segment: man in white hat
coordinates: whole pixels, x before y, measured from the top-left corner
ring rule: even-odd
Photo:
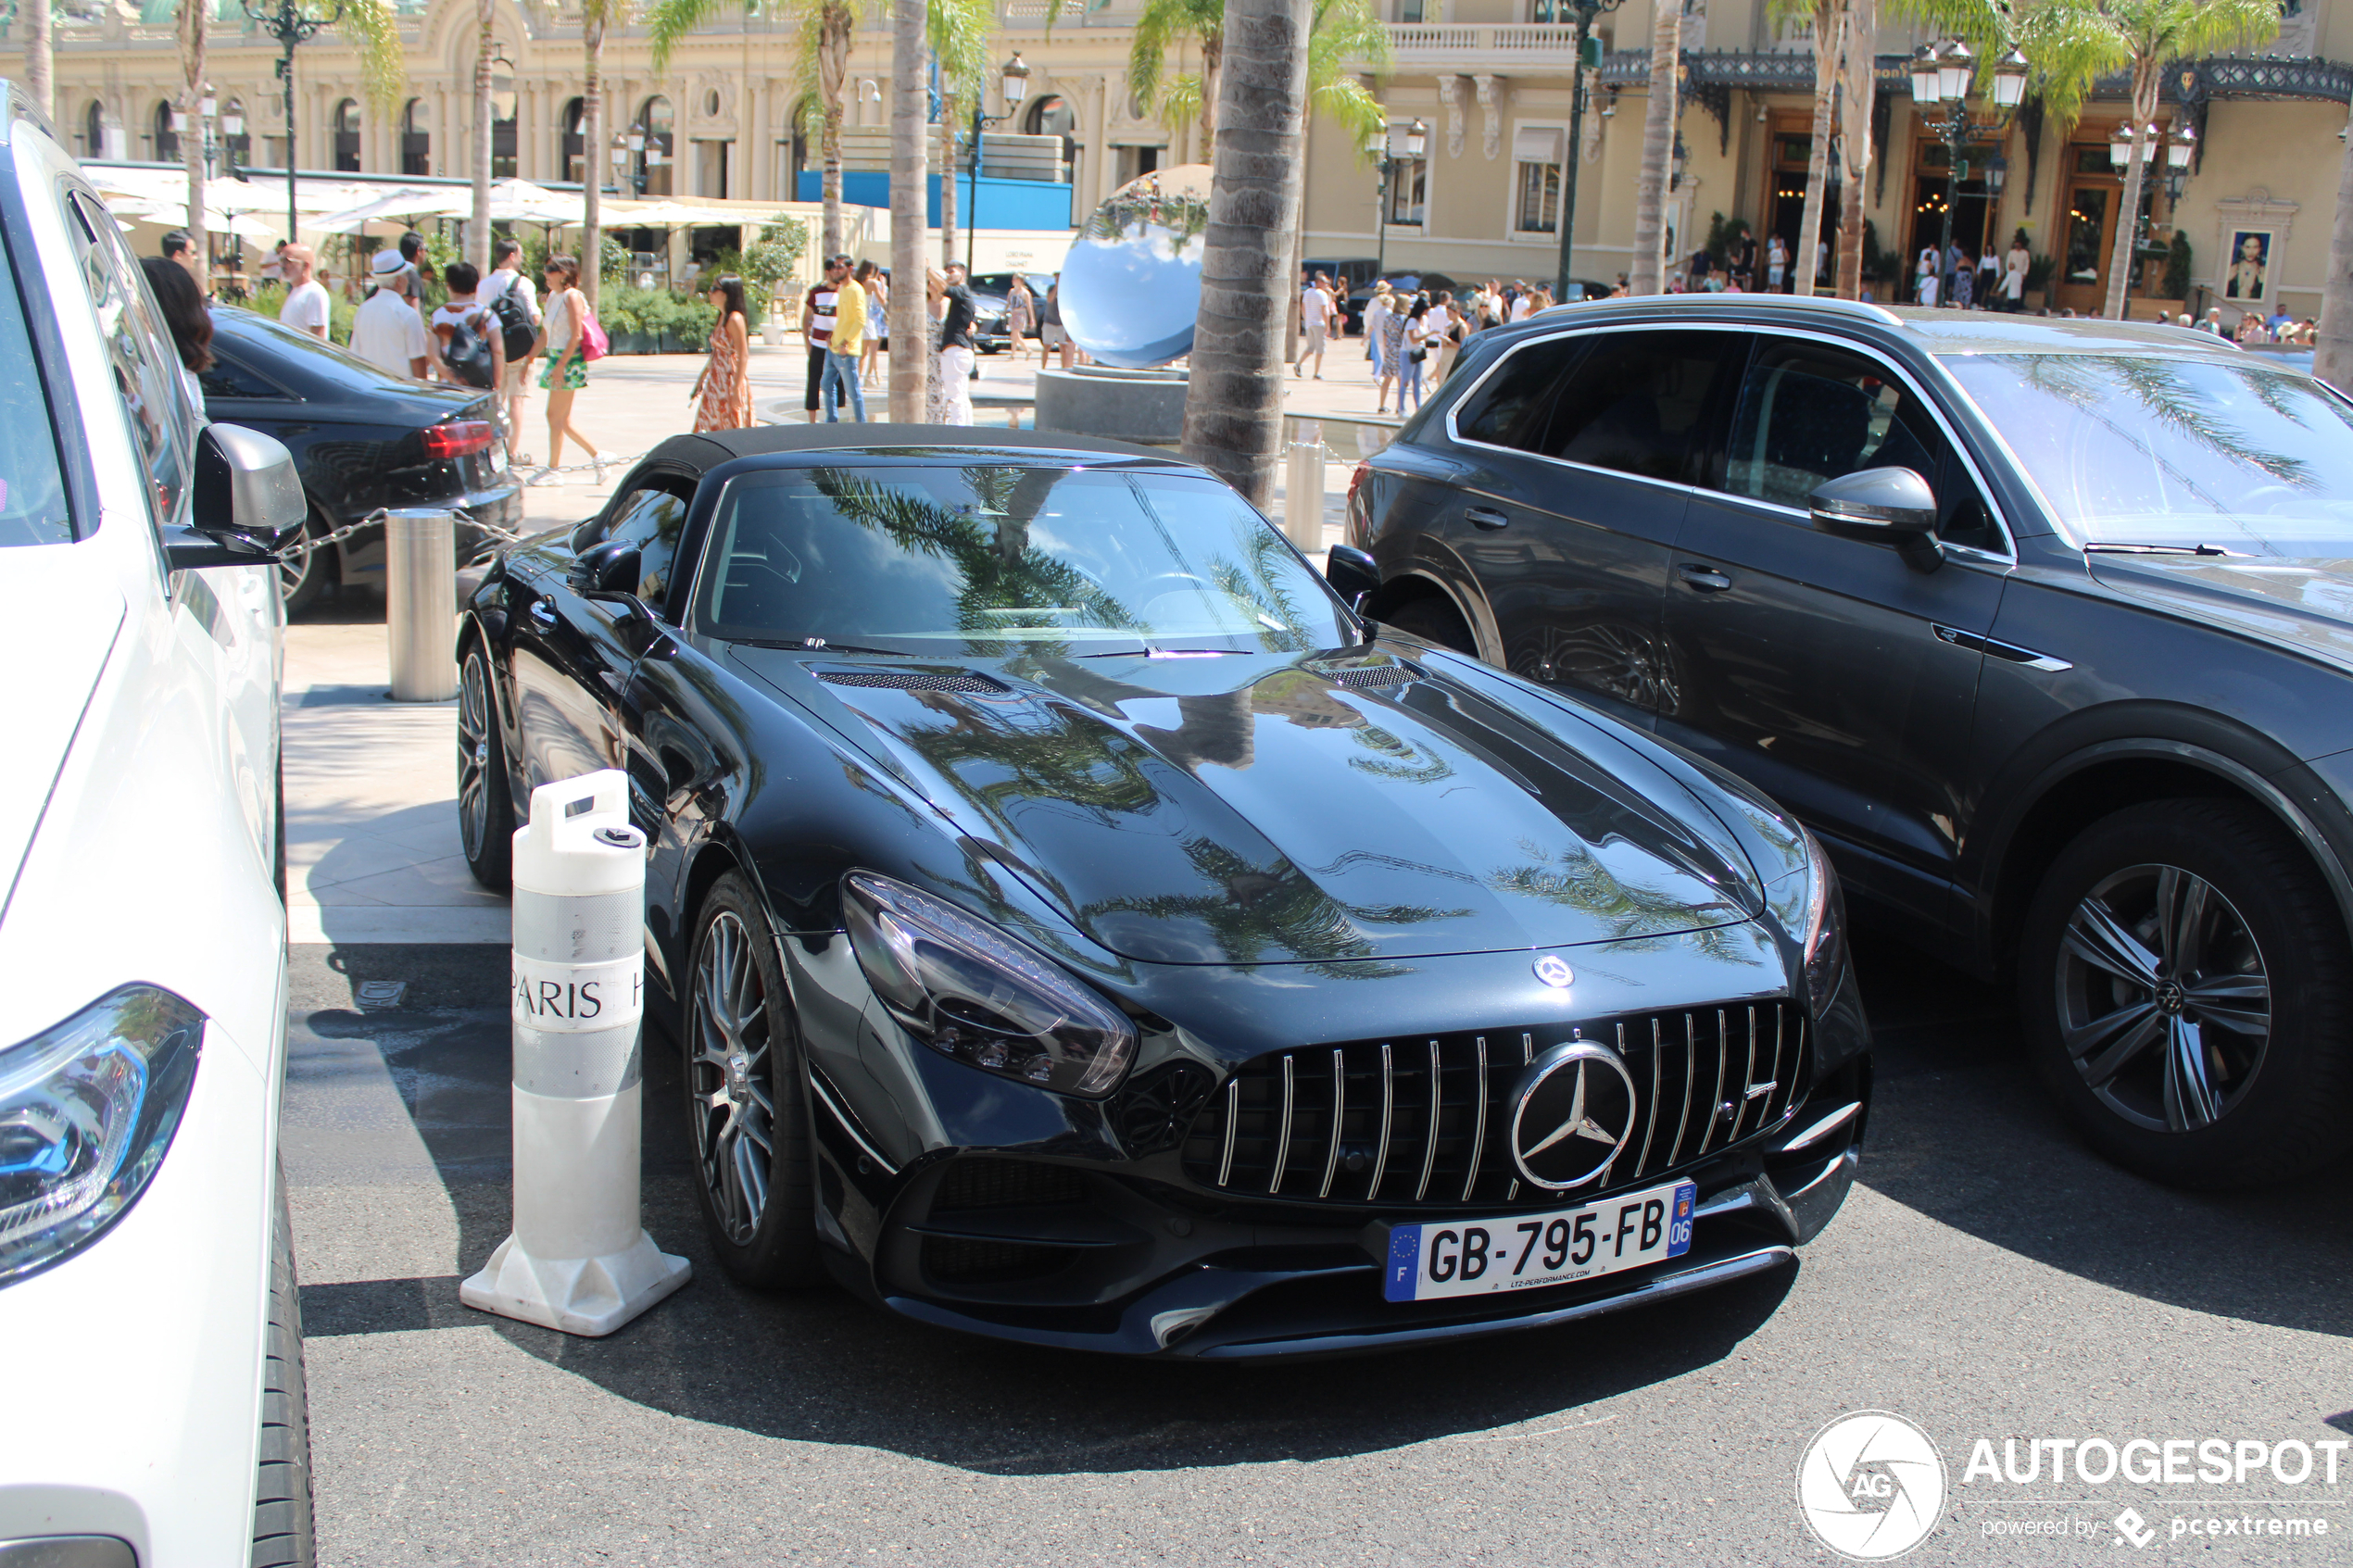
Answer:
[[[424,326],[411,297],[414,273],[399,252],[386,249],[373,256],[371,269],[377,289],[358,309],[348,347],[352,353],[393,375],[424,379],[428,365],[428,346]]]

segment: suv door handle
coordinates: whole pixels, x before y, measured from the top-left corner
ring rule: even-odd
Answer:
[[[1482,507],[1467,508],[1465,515],[1474,525],[1481,529],[1495,530],[1508,526],[1509,519],[1504,513],[1492,508]]]
[[[1678,566],[1678,574],[1688,587],[1705,593],[1728,591],[1733,584],[1732,578],[1721,571],[1705,564],[1686,562]]]
[[[531,601],[528,612],[532,620],[542,628],[553,628],[557,622],[558,617],[550,600],[544,598]]]

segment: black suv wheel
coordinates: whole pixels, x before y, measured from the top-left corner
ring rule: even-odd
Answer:
[[[2347,1111],[2353,1110],[2353,958],[2337,909],[2310,858],[2269,814],[2251,805],[2184,798],[2134,806],[2094,824],[2062,851],[2032,900],[2019,957],[2021,1007],[2037,1069],[2102,1152],[2145,1175],[2184,1186],[2218,1186],[2279,1180],[2323,1162],[2353,1143]]]

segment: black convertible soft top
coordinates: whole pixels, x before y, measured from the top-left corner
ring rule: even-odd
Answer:
[[[1168,450],[1070,433],[1013,429],[846,422],[841,423],[762,425],[748,429],[670,437],[648,451],[642,461],[699,477],[725,462],[747,457],[842,449],[864,453],[912,451],[944,453],[956,451],[1039,453],[1143,459],[1175,466],[1184,461]]]

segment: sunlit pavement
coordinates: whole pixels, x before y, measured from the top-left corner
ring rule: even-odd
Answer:
[[[303,1277],[323,1561],[337,1565],[606,1563],[1771,1563],[1835,1561],[1806,1534],[1793,1499],[1799,1450],[1827,1420],[1862,1407],[1906,1414],[1940,1445],[1953,1486],[1943,1525],[1906,1562],[2001,1564],[2137,1561],[2109,1524],[2128,1504],[2160,1529],[2151,1557],[2197,1546],[2208,1562],[2344,1562],[2353,1461],[2335,1486],[2029,1486],[1961,1480],[1977,1438],[2340,1440],[2353,1436],[2353,1171],[2250,1197],[2183,1197],[2120,1174],[2081,1149],[2027,1079],[2001,997],[1907,950],[1858,933],[1858,963],[1881,1045],[1864,1182],[1793,1272],[1579,1326],[1375,1359],[1272,1367],[1140,1365],[976,1343],[891,1320],[831,1289],[772,1299],[736,1287],[711,1261],[694,1210],[673,1045],[648,1038],[645,1219],[661,1246],[694,1261],[694,1283],[608,1341],[582,1341],[466,1311],[456,1289],[509,1229],[505,907],[467,884],[456,855],[452,709],[397,709],[365,696],[384,682],[382,627],[332,605],[290,633],[287,786],[298,900],[283,1148]],[[2223,1513],[2328,1520],[2328,1539],[2169,1541],[2169,1520]],[[2054,1538],[1987,1535],[1999,1523],[2061,1518],[2093,1532]]]

